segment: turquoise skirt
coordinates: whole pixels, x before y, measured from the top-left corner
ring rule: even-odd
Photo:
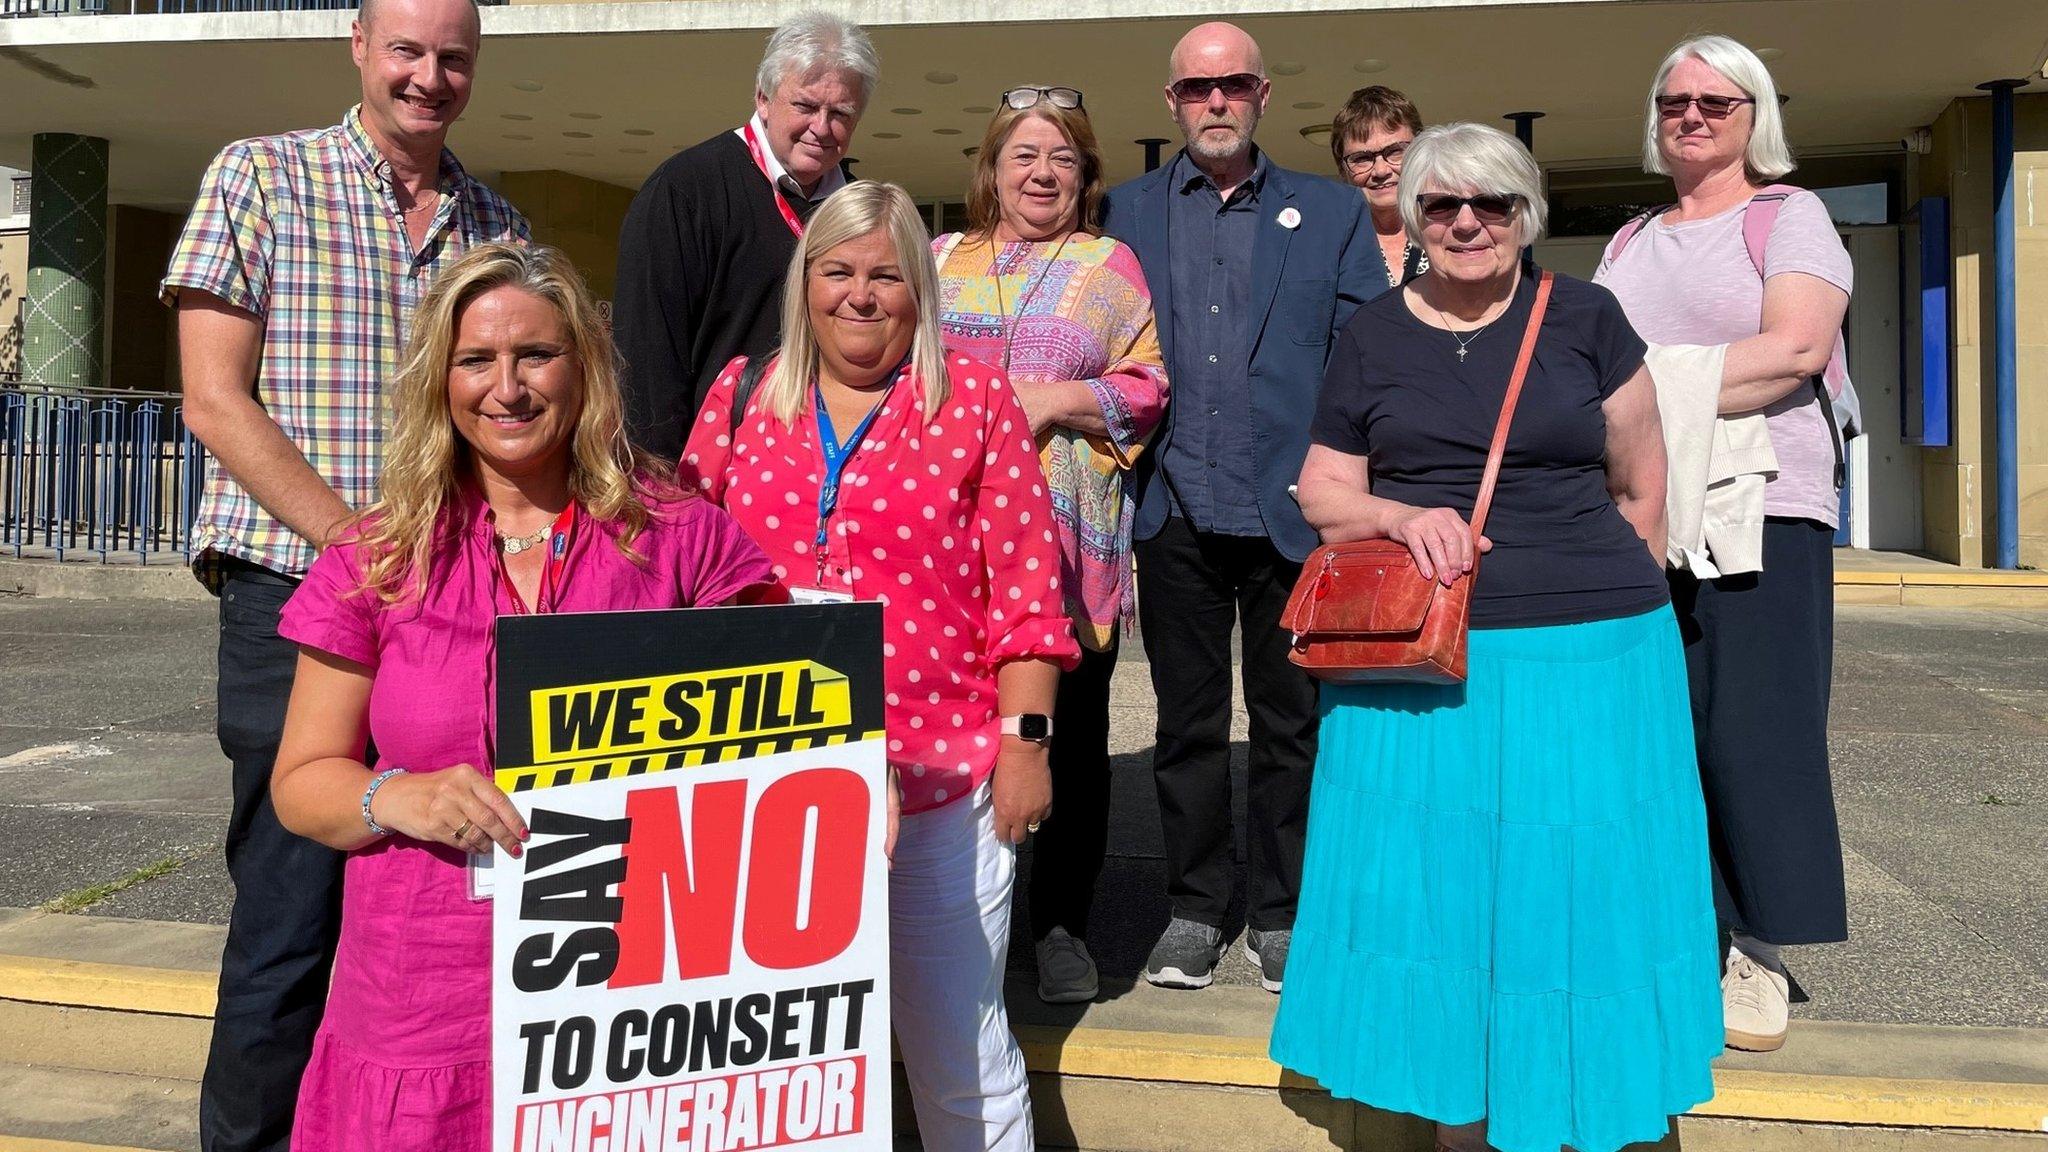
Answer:
[[[1277,1063],[1318,1080],[1335,1095],[1452,1124],[1489,1120],[1488,1141],[1503,1152],[1603,1152],[1665,1136],[1670,1118],[1713,1095],[1710,1063],[1723,1046],[1715,914],[1683,655],[1670,608],[1633,617],[1561,626],[1473,631],[1466,685],[1325,686],[1299,910],[1270,1052]]]

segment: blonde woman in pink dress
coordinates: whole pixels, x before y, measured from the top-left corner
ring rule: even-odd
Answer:
[[[493,622],[499,614],[660,609],[722,603],[771,578],[767,558],[723,511],[675,486],[666,472],[627,446],[613,349],[580,276],[552,249],[493,244],[475,248],[440,277],[421,306],[394,394],[395,420],[380,499],[316,562],[283,611],[280,632],[302,650],[271,790],[278,817],[289,830],[347,852],[341,932],[330,998],[301,1087],[291,1146],[300,1152],[487,1152],[490,1128],[490,905],[467,899],[466,854],[498,848],[519,857],[527,830],[491,777]]]
[[[1050,763],[1058,809],[1034,839],[1029,904],[1041,999],[1052,1003],[1087,1002],[1099,993],[1099,974],[1086,942],[1089,912],[1105,854],[1110,793],[1109,692],[1123,624],[1134,615],[1130,470],[1164,413],[1168,389],[1149,290],[1132,249],[1098,231],[1104,189],[1102,158],[1078,89],[1024,86],[1006,91],[977,154],[967,199],[968,230],[937,238],[941,330],[949,348],[1005,370],[1028,416],[1053,504],[1067,609],[1084,652],[1080,666],[1061,677]]]

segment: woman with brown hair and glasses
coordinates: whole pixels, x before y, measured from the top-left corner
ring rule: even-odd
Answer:
[[[1375,85],[1355,90],[1332,122],[1329,143],[1342,178],[1362,191],[1385,262],[1390,286],[1400,286],[1428,269],[1428,259],[1422,248],[1409,240],[1398,200],[1401,171],[1406,152],[1425,125],[1415,105],[1403,92]]]
[[[941,330],[950,348],[1005,369],[1028,416],[1053,504],[1066,612],[1073,620],[1084,652],[1080,667],[1061,676],[1050,760],[1056,808],[1034,840],[1030,908],[1042,1000],[1053,1003],[1090,1001],[1098,993],[1098,972],[1085,943],[1088,915],[1106,846],[1109,797],[1108,702],[1121,625],[1133,617],[1129,470],[1163,413],[1168,391],[1147,283],[1130,248],[1098,232],[1104,189],[1102,157],[1079,89],[1020,85],[1005,92],[977,153],[967,199],[968,229],[937,238]]]

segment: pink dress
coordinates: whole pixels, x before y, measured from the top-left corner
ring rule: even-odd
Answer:
[[[906,815],[933,809],[971,794],[993,770],[1000,736],[995,673],[1004,662],[1043,657],[1072,668],[1080,656],[1061,590],[1059,551],[1052,506],[1026,416],[1000,370],[958,355],[950,360],[952,393],[935,420],[923,418],[923,389],[906,367],[896,378],[868,433],[847,460],[823,558],[823,588],[883,604],[888,761],[899,769]],[[823,459],[810,406],[789,428],[767,414],[757,391],[735,437],[729,433],[732,400],[743,359],[735,359],[713,384],[685,449],[678,473],[728,510],[769,554],[777,578],[788,586],[818,587],[820,558],[814,547]]]
[[[291,1148],[303,1152],[487,1152],[490,1128],[490,905],[468,900],[465,857],[454,849],[393,835],[350,854],[345,867],[342,929],[326,1011],[301,1088]],[[341,543],[322,554],[283,611],[279,632],[294,642],[368,666],[373,675],[368,721],[379,769],[396,766],[423,773],[465,762],[480,767],[491,763],[494,617],[519,611],[497,561],[489,507],[469,488],[444,516],[460,526],[455,543],[435,556],[425,598],[387,607],[371,593],[353,594],[361,571],[355,547]],[[655,518],[633,544],[646,563],[636,563],[615,548],[618,524],[582,520],[575,531],[554,612],[660,609],[719,603],[770,577],[767,559],[728,516],[701,498],[654,504]]]

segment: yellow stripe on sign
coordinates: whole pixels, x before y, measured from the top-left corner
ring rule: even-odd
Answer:
[[[650,775],[681,768],[731,762],[779,753],[883,739],[882,729],[859,733],[844,729],[831,732],[745,740],[715,745],[673,749],[661,749],[633,756],[600,756],[584,760],[495,769],[494,780],[505,792],[512,793],[639,775]]]
[[[850,683],[845,675],[816,661],[795,660],[667,676],[553,687],[530,694],[530,719],[535,763],[651,754],[659,751],[843,727],[852,723]]]

